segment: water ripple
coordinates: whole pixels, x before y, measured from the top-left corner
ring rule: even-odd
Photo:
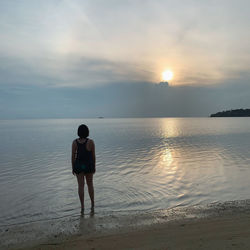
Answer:
[[[248,178],[250,171],[250,158],[249,154],[250,140],[250,124],[249,120],[233,119],[219,119],[197,118],[171,118],[167,119],[119,119],[87,120],[92,132],[96,144],[97,162],[97,171],[94,177],[96,206],[96,212],[144,210],[151,209],[163,209],[174,206],[192,205],[217,201],[247,199],[250,186]],[[77,196],[77,180],[71,173],[70,152],[71,143],[75,135],[73,126],[77,126],[79,120],[24,120],[18,122],[18,129],[13,120],[0,123],[0,136],[1,140],[0,151],[0,225],[69,216],[79,212],[80,203]],[[86,208],[90,207],[86,184],[85,192]],[[15,141],[9,139],[14,137]]]

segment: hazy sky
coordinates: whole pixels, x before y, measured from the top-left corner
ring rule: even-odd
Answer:
[[[250,2],[246,0],[205,0],[174,0],[102,0],[60,0],[2,0],[0,6],[0,118],[64,117],[129,116],[205,116],[222,109],[241,108],[250,108]],[[175,74],[168,87],[155,85],[162,80],[162,71],[169,69]]]

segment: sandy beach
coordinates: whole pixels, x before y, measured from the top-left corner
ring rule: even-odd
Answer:
[[[155,249],[250,249],[250,218],[249,201],[236,202],[216,205],[212,205],[205,209],[200,207],[180,208],[172,209],[155,213],[137,214],[130,216],[114,216],[102,218],[94,218],[88,217],[84,218],[77,234],[58,237],[54,237],[38,242],[34,241],[27,246],[22,245],[16,246],[10,249],[31,249],[29,250],[65,249]]]
[[[102,235],[93,237],[77,236],[72,236],[72,237],[60,242],[52,241],[29,248],[33,250],[44,249],[126,249],[250,249],[250,214],[239,214],[241,215],[225,216],[213,219],[209,218],[192,221],[180,221],[177,223],[168,223],[141,230],[124,233],[119,233],[119,232],[108,235]]]

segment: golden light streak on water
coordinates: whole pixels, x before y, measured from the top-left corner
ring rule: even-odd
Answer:
[[[166,148],[165,151],[164,155],[163,156],[163,162],[164,162],[166,166],[170,166],[172,164],[173,160],[172,154],[170,150],[171,149]]]

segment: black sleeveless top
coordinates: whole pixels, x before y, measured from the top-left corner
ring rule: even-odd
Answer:
[[[75,140],[77,144],[77,150],[76,159],[74,165],[74,169],[73,167],[74,172],[78,174],[83,172],[86,173],[93,173],[95,172],[94,168],[94,164],[92,154],[92,152],[87,150],[86,145],[88,140],[87,137],[84,143],[79,143],[76,138],[76,140]]]

